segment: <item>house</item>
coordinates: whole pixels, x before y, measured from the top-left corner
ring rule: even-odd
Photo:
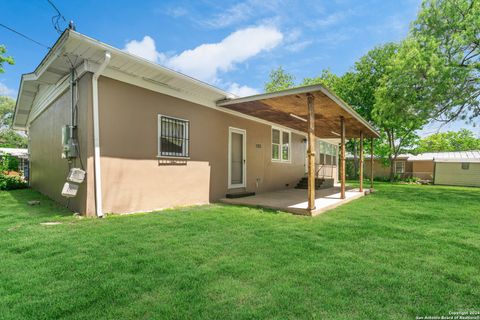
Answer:
[[[394,162],[394,174],[401,178],[406,178],[411,177],[413,172],[412,164],[406,160],[412,155],[408,154],[399,154]],[[390,166],[388,160],[382,159],[375,155],[373,162],[373,174],[374,178],[381,179],[388,179],[390,176]],[[348,167],[347,171],[349,176],[353,178],[354,166],[354,156],[351,154],[347,154]],[[364,173],[367,177],[372,175],[371,168],[371,159],[365,159],[364,163],[365,169]]]
[[[394,162],[394,173],[401,178],[408,178],[415,177],[424,180],[429,180],[435,184],[469,186],[480,186],[480,150],[474,150],[472,151],[446,152],[424,153],[416,155],[408,154],[400,154]],[[377,157],[374,160],[374,177],[387,179],[390,174],[390,164]],[[365,173],[368,177],[371,174],[370,169],[370,159],[365,159]],[[353,155],[348,154],[347,159],[350,163],[350,167],[353,167]]]
[[[123,213],[157,210],[170,207],[210,203],[231,195],[245,195],[294,188],[308,171],[308,206],[304,209],[310,214],[315,208],[315,185],[319,176],[324,181],[338,180],[338,148],[344,146],[345,139],[353,137],[376,138],[379,134],[352,109],[323,86],[318,85],[241,98],[187,76],[105,44],[72,30],[65,30],[34,72],[22,76],[15,112],[14,128],[29,131],[30,171],[30,186],[75,211],[90,216],[103,216],[104,212]],[[73,167],[85,172],[84,181],[78,184],[64,184]],[[341,179],[341,197],[345,199],[345,181]],[[62,196],[62,187],[66,195],[76,195],[68,199]]]
[[[472,186],[480,187],[480,150],[475,150],[473,151],[445,152],[427,153],[420,154],[416,156],[409,157],[408,161],[413,163],[413,168],[419,171],[414,173],[414,176],[431,175],[434,184],[443,185]]]
[[[0,148],[0,162],[3,162],[3,160],[6,156],[10,156],[16,158],[18,161],[18,170],[17,172],[21,174],[27,179],[28,179],[28,149],[22,148]]]

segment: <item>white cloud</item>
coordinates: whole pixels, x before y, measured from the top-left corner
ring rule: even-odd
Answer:
[[[231,70],[235,65],[255,56],[263,51],[268,51],[276,47],[283,40],[283,34],[274,27],[258,26],[239,30],[231,34],[218,43],[203,44],[191,50],[187,50],[177,55],[170,57],[166,60],[166,65],[191,76],[209,82],[215,82],[219,72],[225,72]]]
[[[165,55],[157,51],[154,39],[147,35],[140,41],[132,40],[126,44],[124,50],[132,54],[136,55],[153,62],[159,63],[165,59]]]
[[[172,8],[168,8],[166,11],[167,15],[168,15],[174,18],[178,18],[186,15],[189,13],[187,9],[183,7],[174,7]]]
[[[344,11],[333,13],[322,18],[310,21],[309,21],[305,24],[313,28],[325,28],[333,26],[344,20],[351,15],[352,15],[353,11],[349,10],[348,11]]]
[[[215,83],[219,72],[226,72],[233,69],[236,64],[241,63],[257,55],[262,52],[271,50],[277,46],[283,40],[283,34],[276,27],[262,26],[242,29],[232,33],[218,43],[203,44],[193,49],[184,51],[179,54],[170,56],[157,51],[154,39],[147,35],[140,41],[134,40],[127,43],[124,50],[130,53],[154,62],[163,64],[168,67],[203,81]]]
[[[314,42],[311,40],[305,40],[303,41],[295,42],[285,46],[285,49],[291,52],[298,52],[302,50]]]
[[[253,9],[251,5],[247,3],[239,3],[229,8],[225,11],[216,15],[211,19],[206,20],[202,21],[202,24],[214,28],[221,28],[225,27],[230,26],[239,22],[247,20],[251,16]]]
[[[17,95],[17,91],[8,87],[4,84],[0,82],[0,96],[8,96],[13,98]]]
[[[227,91],[239,97],[251,96],[257,94],[261,93],[256,89],[251,87],[245,86],[247,85],[242,86],[237,83],[231,83],[228,88]]]

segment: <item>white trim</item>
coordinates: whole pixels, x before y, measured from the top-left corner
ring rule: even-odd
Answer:
[[[40,90],[37,94],[33,102],[31,107],[29,116],[26,122],[27,126],[23,127],[14,126],[14,129],[22,130],[26,130],[31,123],[33,122],[48,109],[57,98],[63,94],[69,89],[70,83],[69,78],[70,80],[71,75],[67,74],[55,84],[51,85],[47,88],[42,91]],[[86,72],[93,72],[98,69],[99,65],[95,64],[97,68],[91,68],[87,60],[83,64],[76,68],[76,80],[80,79]]]
[[[270,131],[271,135],[270,156],[272,162],[277,163],[282,163],[291,164],[292,162],[292,135],[290,130],[281,129],[280,127],[275,126],[271,126],[271,130]],[[279,159],[274,159],[273,156],[272,147],[274,143],[273,142],[273,130],[278,130],[279,132]],[[288,133],[289,137],[289,142],[288,146],[289,148],[288,155],[288,159],[286,160],[283,159],[283,133]]]
[[[101,159],[100,146],[99,117],[98,94],[98,79],[110,61],[111,54],[106,50],[104,59],[98,70],[93,74],[92,79],[92,104],[93,108],[94,150],[94,167],[95,193],[96,213],[98,217],[104,217],[103,210],[102,192],[101,175],[101,164],[100,166]]]
[[[401,160],[397,160],[395,161],[394,162],[394,173],[397,174],[401,174],[405,173],[405,162],[407,161]],[[402,163],[402,170],[401,172],[397,172],[397,163]]]
[[[67,75],[60,80],[57,84],[49,86],[41,95],[37,94],[33,103],[33,105],[28,118],[27,121],[28,124],[32,123],[36,119],[60,96],[68,90],[70,86],[70,81],[68,81],[71,75]]]
[[[228,179],[228,189],[242,188],[246,188],[246,180],[247,174],[246,176],[247,166],[247,152],[246,143],[247,135],[246,130],[233,127],[229,127],[228,136],[228,175],[227,173]],[[243,178],[243,184],[231,184],[231,168],[232,170],[231,163],[231,134],[233,133],[242,134],[243,138],[243,158],[244,156],[243,163],[243,172],[242,170]]]
[[[190,159],[190,121],[186,119],[179,118],[162,114],[158,114],[157,117],[157,158],[180,159]],[[183,129],[183,134],[187,137],[186,142],[182,147],[182,153],[188,156],[180,156],[172,154],[170,155],[162,155],[161,150],[161,117],[182,121],[185,123]]]

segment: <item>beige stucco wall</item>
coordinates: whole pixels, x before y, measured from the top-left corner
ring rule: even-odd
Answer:
[[[470,163],[468,170],[462,168],[462,163],[445,163],[437,162],[435,165],[435,176],[434,183],[441,185],[473,186],[480,187],[480,163]]]
[[[433,180],[434,163],[431,159],[427,161],[411,161],[413,170],[413,175],[422,179]]]
[[[388,178],[390,175],[390,165],[386,165],[386,166],[379,160],[374,160],[374,167],[373,169],[375,178]],[[412,169],[413,171],[412,163],[407,161],[404,159],[400,159],[395,161],[403,161],[405,164],[405,172],[400,176],[403,178],[411,177],[412,175]],[[366,177],[370,177],[371,175],[371,170],[370,159],[365,159],[364,170]],[[352,161],[354,160],[349,160]]]
[[[93,172],[87,169],[87,180],[80,186],[77,196],[69,200],[61,196],[61,191],[69,170],[69,165],[66,159],[62,159],[61,127],[70,123],[70,108],[71,100],[70,91],[66,91],[58,98],[37,118],[29,125],[30,182],[32,188],[39,191],[58,202],[68,207],[73,211],[90,214],[94,214],[93,207],[93,198],[89,196],[94,192],[91,185],[92,180],[91,176]],[[91,125],[88,120],[91,110],[91,77],[87,73],[79,82],[78,119],[78,133],[79,143],[83,164],[86,169],[91,162],[92,148],[88,141],[92,139],[88,129]],[[82,166],[78,158],[72,165],[78,167]]]
[[[271,126],[245,119],[209,108],[104,77],[100,77],[99,82],[100,131],[103,201],[104,211],[117,213],[154,210],[168,207],[212,202],[224,197],[229,190],[227,186],[228,154],[228,131],[230,127],[246,130],[247,152],[247,191],[261,192],[289,187],[293,187],[304,174],[305,149],[302,135],[292,134],[292,163],[275,163],[271,161]],[[190,158],[185,165],[158,164],[157,155],[157,118],[158,114],[190,120]]]

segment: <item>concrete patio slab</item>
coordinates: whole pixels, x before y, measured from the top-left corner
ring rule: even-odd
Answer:
[[[223,203],[242,205],[255,206],[278,210],[284,211],[296,214],[309,215],[307,208],[307,191],[302,189],[287,189],[270,192],[262,193],[253,196],[231,199],[224,198],[220,200]],[[345,199],[340,199],[340,187],[334,187],[332,188],[316,190],[316,198],[315,203],[316,209],[312,212],[312,216],[315,216],[326,211],[359,198],[365,195],[365,193],[353,188],[347,189]]]

